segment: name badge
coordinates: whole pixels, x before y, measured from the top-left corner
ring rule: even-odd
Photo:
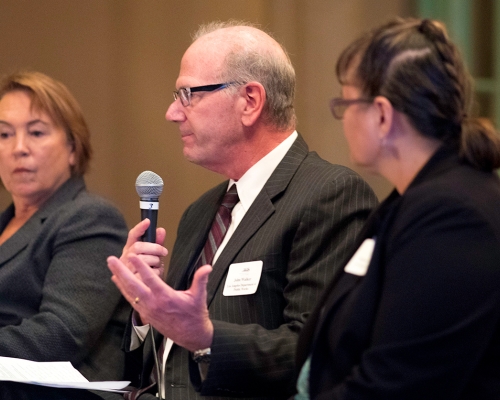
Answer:
[[[251,262],[236,263],[230,265],[223,293],[224,296],[230,296],[249,295],[254,294],[257,290],[262,271],[263,261],[253,261]]]
[[[367,270],[371,260],[375,245],[375,239],[369,238],[364,240],[364,241],[353,256],[349,261],[345,267],[344,271],[353,275],[362,276],[366,275]]]

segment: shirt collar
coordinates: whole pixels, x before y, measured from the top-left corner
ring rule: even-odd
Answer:
[[[229,180],[228,188],[236,183],[240,201],[245,211],[247,211],[274,171],[291,147],[298,136],[297,131],[293,131],[288,137],[254,165],[236,182],[232,179]]]

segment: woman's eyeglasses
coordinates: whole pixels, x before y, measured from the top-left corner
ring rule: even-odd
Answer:
[[[333,115],[336,119],[343,119],[344,114],[346,110],[350,105],[360,103],[373,103],[373,98],[343,99],[345,98],[334,98],[330,100],[330,108]]]

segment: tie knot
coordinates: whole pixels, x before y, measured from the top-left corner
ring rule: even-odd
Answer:
[[[239,201],[239,197],[237,192],[237,188],[235,184],[234,183],[226,193],[222,201],[221,205],[225,207],[229,210],[231,211],[234,207]]]

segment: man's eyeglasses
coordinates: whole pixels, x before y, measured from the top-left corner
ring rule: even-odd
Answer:
[[[330,108],[333,115],[336,119],[343,119],[344,114],[346,110],[350,105],[360,103],[373,103],[373,98],[343,99],[345,98],[333,98],[330,102]]]
[[[174,100],[180,99],[182,106],[186,107],[190,105],[191,98],[191,94],[197,92],[203,92],[201,91],[211,92],[224,89],[236,82],[227,82],[229,83],[224,83],[207,85],[194,87],[182,87],[178,90],[173,92]]]

